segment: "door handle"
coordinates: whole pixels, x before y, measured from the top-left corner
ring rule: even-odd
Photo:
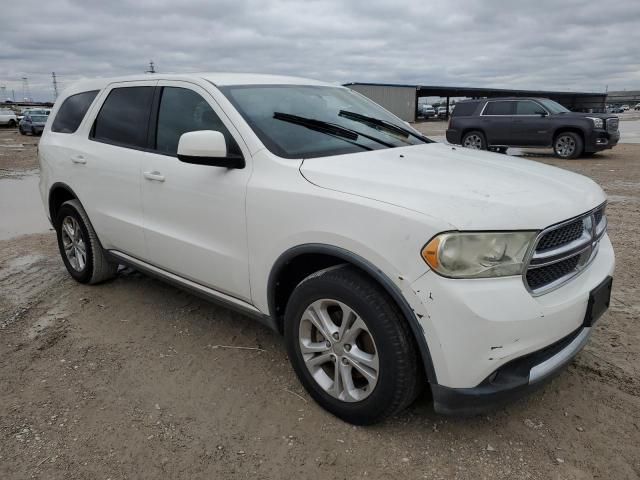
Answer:
[[[71,161],[76,164],[86,164],[87,162],[87,161],[83,155],[75,155],[71,157]]]
[[[143,174],[146,179],[153,181],[164,182],[166,177],[159,172],[157,171],[153,171],[151,172],[144,172]]]

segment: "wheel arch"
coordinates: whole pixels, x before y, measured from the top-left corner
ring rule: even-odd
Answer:
[[[554,130],[552,140],[552,145],[555,144],[556,139],[559,135],[563,133],[570,132],[580,135],[584,146],[586,137],[585,131],[581,128],[576,126],[562,126]]]
[[[480,133],[484,136],[485,142],[487,144],[487,148],[489,145],[488,138],[486,133],[482,127],[467,127],[462,130],[462,132],[460,138],[461,144],[463,144],[464,136],[469,133],[473,131],[476,131]]]
[[[410,327],[417,345],[425,372],[430,383],[437,383],[436,375],[431,356],[426,340],[424,331],[411,307],[396,284],[391,281],[388,276],[368,260],[346,249],[332,245],[311,243],[293,247],[281,254],[274,264],[269,275],[267,287],[268,306],[270,314],[282,334],[283,328],[283,318],[287,300],[299,282],[308,275],[322,269],[341,264],[350,264],[363,271],[383,288],[399,308]]]
[[[57,213],[61,205],[65,202],[69,200],[75,199],[82,203],[71,187],[62,182],[56,182],[49,188],[48,203],[48,207],[51,223],[54,224]]]

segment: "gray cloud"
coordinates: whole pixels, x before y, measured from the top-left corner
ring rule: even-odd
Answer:
[[[161,72],[218,71],[249,71],[307,76],[333,82],[374,81],[453,85],[600,91],[606,89],[640,88],[640,1],[630,0],[603,3],[584,0],[517,2],[502,0],[439,0],[404,2],[373,0],[330,1],[226,0],[194,0],[185,5],[174,0],[49,0],[23,0],[3,5],[0,32],[0,84],[22,96],[21,77],[28,76],[33,97],[45,100],[52,98],[50,73],[55,70],[62,86],[82,77],[109,76],[142,72],[151,58]]]

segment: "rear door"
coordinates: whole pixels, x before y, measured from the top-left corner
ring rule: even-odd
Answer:
[[[489,100],[483,109],[481,115],[481,122],[489,145],[513,145],[512,140],[512,131],[516,102],[503,100]]]
[[[209,92],[195,84],[179,81],[159,81],[152,124],[158,126],[151,134],[150,143],[155,151],[145,158],[141,174],[146,244],[150,262],[163,269],[198,283],[246,301],[250,300],[247,238],[245,209],[247,185],[251,171],[250,155],[239,134]],[[178,140],[183,133],[200,130],[220,131],[225,137],[228,151],[242,154],[248,163],[243,170],[185,163],[177,158]]]
[[[75,154],[70,160],[79,177],[74,186],[105,248],[118,250],[138,258],[145,258],[145,245],[142,225],[143,221],[140,188],[140,174],[147,144],[147,133],[155,82],[128,82],[109,85],[101,94],[99,106],[92,111],[91,128],[81,153]]]
[[[524,146],[547,146],[551,144],[551,138],[552,134],[551,121],[546,110],[537,102],[530,100],[520,100],[515,102],[516,108],[513,124],[513,133],[512,137],[515,145]]]

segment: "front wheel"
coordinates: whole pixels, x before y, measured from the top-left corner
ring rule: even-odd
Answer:
[[[71,200],[62,204],[57,215],[55,223],[59,248],[64,263],[70,275],[78,282],[92,284],[99,283],[115,276],[118,267],[116,263],[109,262],[85,211],[78,200]]]
[[[472,149],[485,150],[487,149],[487,145],[486,140],[483,133],[479,131],[472,131],[467,133],[463,136],[462,143],[463,147]]]
[[[8,125],[9,128],[15,128],[16,124],[17,123],[13,120],[9,120]]]
[[[554,141],[554,152],[557,157],[564,159],[574,159],[580,156],[583,151],[583,142],[581,137],[577,133],[571,132],[563,132],[558,134]]]
[[[287,304],[285,316],[285,339],[290,360],[299,379],[311,396],[324,408],[345,421],[360,425],[375,423],[402,410],[415,399],[420,389],[418,352],[407,324],[396,306],[383,289],[358,269],[347,264],[314,273],[302,281],[296,288]]]
[[[26,135],[26,133],[21,125],[20,127],[19,125],[19,133],[22,135]]]

